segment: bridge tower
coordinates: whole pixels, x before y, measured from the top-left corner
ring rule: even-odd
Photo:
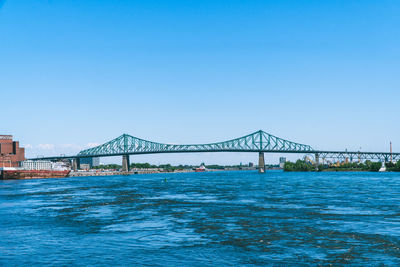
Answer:
[[[258,165],[259,173],[265,173],[265,163],[264,152],[259,152],[259,161]]]
[[[73,158],[72,163],[72,168],[74,171],[78,171],[76,170],[80,169],[80,158],[76,157],[78,158]]]
[[[319,155],[317,152],[315,155],[315,170],[318,171],[319,171]]]
[[[129,154],[126,154],[122,156],[122,171],[124,171],[128,172],[130,169],[130,163]]]

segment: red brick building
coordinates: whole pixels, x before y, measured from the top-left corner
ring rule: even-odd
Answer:
[[[0,135],[0,167],[18,167],[20,162],[25,160],[25,149],[19,147],[19,142],[17,141],[13,141],[11,135]]]

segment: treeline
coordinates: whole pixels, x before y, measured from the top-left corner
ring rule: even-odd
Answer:
[[[104,165],[94,166],[91,168],[96,169],[115,169],[113,170],[121,169],[122,167],[122,165],[114,164],[106,164],[108,165]]]
[[[373,162],[368,160],[363,163],[355,163],[357,162],[349,163],[345,163],[337,166],[331,165],[322,165],[324,164],[319,165],[319,171],[360,171],[368,171],[377,172],[382,166],[382,162]],[[297,160],[295,163],[291,162],[286,162],[284,166],[284,171],[315,171],[315,165],[312,164],[303,160]],[[388,161],[385,165],[387,171],[400,171],[400,160],[396,164]]]
[[[321,165],[319,169],[322,171],[324,170],[328,170],[349,171],[368,171],[377,172],[382,167],[382,163],[380,162],[373,162],[369,160],[368,160],[363,163],[359,163],[355,162],[351,163],[346,163],[336,166]]]
[[[392,162],[387,162],[385,165],[387,169],[387,171],[393,171],[400,172],[400,161],[399,162],[398,160],[396,164]]]
[[[157,165],[146,163],[133,163],[129,165],[131,169],[156,169],[154,168],[163,169],[169,171],[173,171],[176,169],[182,169],[186,166],[181,165],[177,166],[173,166],[170,164],[165,164]],[[187,167],[189,167],[188,165]]]
[[[314,166],[310,163],[307,162],[303,160],[297,160],[295,163],[287,161],[284,165],[284,171],[289,171],[287,172],[294,171],[299,171],[303,172],[308,171],[315,171],[315,166]]]
[[[147,163],[134,163],[130,164],[130,169],[150,169],[161,168],[165,170],[169,170],[174,171],[172,170],[179,169],[192,168],[192,166],[185,165],[173,166],[169,164],[155,165]],[[93,166],[93,169],[101,169],[114,170],[118,170],[122,169],[122,165],[116,164],[109,164],[105,165]]]

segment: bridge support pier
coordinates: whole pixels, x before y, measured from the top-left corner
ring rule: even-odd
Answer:
[[[259,152],[259,160],[258,167],[259,173],[265,173],[265,163],[264,152]]]
[[[319,171],[319,155],[317,152],[315,155],[315,170],[318,171]]]
[[[128,172],[130,169],[130,162],[129,155],[123,155],[122,158],[122,171]]]
[[[76,170],[80,169],[80,158],[74,158],[72,161],[72,167],[73,171],[78,171]]]

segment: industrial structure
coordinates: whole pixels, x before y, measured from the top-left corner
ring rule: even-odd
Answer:
[[[260,130],[242,137],[221,142],[205,144],[199,144],[179,145],[154,142],[142,139],[126,134],[124,134],[110,141],[96,147],[84,150],[73,156],[47,157],[32,159],[33,160],[50,160],[71,159],[73,162],[73,169],[75,170],[80,168],[81,159],[86,158],[93,158],[115,156],[122,156],[122,169],[129,172],[130,160],[129,155],[169,153],[217,152],[257,152],[259,160],[258,167],[260,173],[265,172],[265,162],[264,153],[288,153],[309,154],[314,155],[316,168],[319,168],[320,159],[324,160],[329,159],[337,159],[364,160],[376,160],[384,162],[391,160],[400,160],[400,153],[348,151],[324,151],[313,149],[311,146],[289,141]]]
[[[19,142],[17,141],[13,141],[13,136],[11,135],[0,135],[0,167],[19,167],[20,163],[21,162],[25,160],[25,149],[21,147],[19,147]]]

